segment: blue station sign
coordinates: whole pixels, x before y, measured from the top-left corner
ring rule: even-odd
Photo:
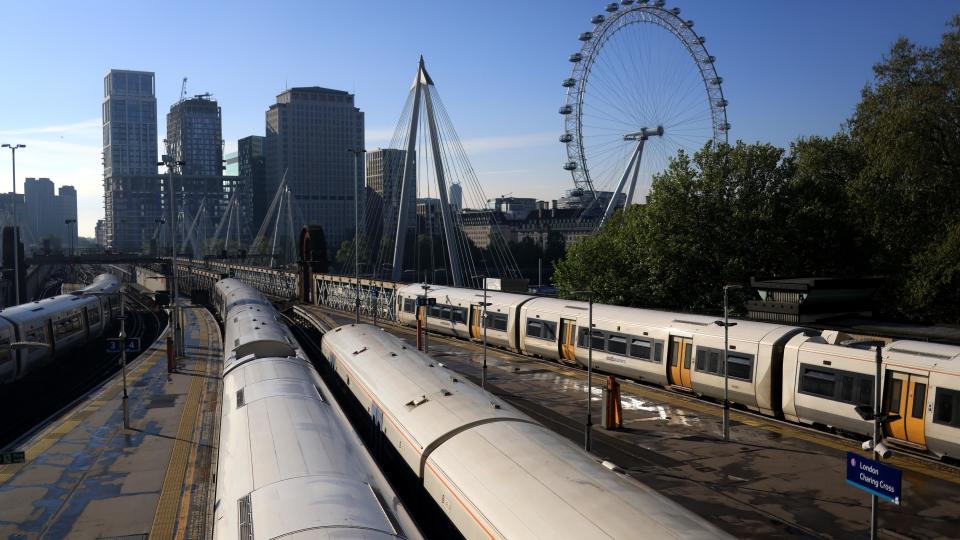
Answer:
[[[893,503],[899,505],[901,500],[901,471],[853,452],[847,452],[846,469],[846,479],[847,483]]]

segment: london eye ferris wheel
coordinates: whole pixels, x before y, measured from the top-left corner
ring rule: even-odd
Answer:
[[[625,193],[627,205],[645,195],[655,174],[665,169],[670,158],[682,150],[691,155],[707,144],[726,142],[729,128],[721,77],[717,74],[714,57],[707,52],[704,38],[693,31],[694,21],[681,18],[679,8],[667,8],[663,0],[625,0],[605,5],[605,13],[592,17],[593,29],[580,34],[581,49],[569,57],[573,71],[563,82],[565,101],[559,112],[564,116],[564,131],[559,140],[566,145],[567,160],[562,167],[572,173],[574,186],[602,217],[600,223],[606,220],[618,203],[618,194]],[[609,199],[599,198],[597,192],[613,192]]]

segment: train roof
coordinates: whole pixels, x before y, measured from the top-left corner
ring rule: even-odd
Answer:
[[[935,370],[956,373],[960,373],[960,346],[905,340],[891,342],[884,349],[885,362],[892,363],[914,368]]]
[[[0,317],[18,324],[26,323],[45,318],[72,307],[81,307],[95,301],[95,297],[67,294],[52,297],[0,310]]]
[[[104,273],[96,276],[90,284],[77,290],[85,292],[109,293],[116,292],[120,289],[121,283],[120,279],[115,275],[108,273]]]
[[[378,401],[384,412],[409,435],[408,440],[424,449],[415,457],[414,471],[423,476],[423,466],[442,469],[441,475],[469,497],[465,504],[471,505],[506,538],[543,537],[593,538],[597,537],[724,538],[728,536],[699,517],[628,476],[615,473],[559,435],[420,352],[375,326],[350,324],[324,335],[324,348],[338,353],[337,362],[347,367]]]
[[[723,326],[716,324],[723,321],[722,317],[709,316],[602,304],[593,304],[593,316],[595,324],[599,321],[636,324],[702,335],[723,337],[724,333]],[[730,319],[730,323],[737,325],[730,328],[731,339],[759,342],[772,333],[776,335],[793,330],[797,327],[734,319]],[[556,313],[576,313],[578,319],[587,320],[589,309],[588,302],[551,298],[537,297],[523,306],[529,310],[546,310]]]
[[[258,290],[240,280],[233,278],[228,278],[218,281],[215,285],[217,292],[224,300],[226,313],[229,314],[232,309],[239,306],[251,304],[262,305],[272,305],[270,301]]]

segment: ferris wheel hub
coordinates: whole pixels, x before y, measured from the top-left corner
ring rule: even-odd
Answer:
[[[632,133],[625,134],[623,138],[626,141],[636,141],[641,140],[646,141],[649,137],[658,136],[662,137],[664,133],[664,127],[661,125],[656,128],[642,128],[641,131]]]

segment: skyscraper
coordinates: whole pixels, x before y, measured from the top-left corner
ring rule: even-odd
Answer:
[[[354,168],[356,163],[358,178],[363,179],[363,160],[354,158],[347,150],[364,148],[364,115],[354,104],[354,96],[346,92],[318,87],[291,88],[277,96],[277,103],[270,106],[266,114],[266,165],[267,193],[271,201],[286,171],[288,185],[306,224],[322,225],[331,256],[342,242],[353,237],[355,195]]]
[[[268,192],[266,181],[265,137],[252,135],[238,140],[238,170],[237,174],[240,179],[240,188],[241,212],[244,220],[247,220],[252,235],[256,234],[261,224],[273,194]]]
[[[24,224],[27,230],[22,232],[25,245],[39,242],[43,237],[54,235],[63,237],[63,229],[56,227],[57,223],[63,224],[58,203],[56,199],[54,184],[49,178],[25,178],[24,183],[24,196],[26,220]]]
[[[61,186],[58,191],[58,198],[60,214],[59,226],[63,232],[60,236],[63,237],[65,246],[77,246],[78,232],[77,192],[73,186]],[[72,224],[66,225],[66,220],[72,220]]]
[[[102,107],[103,131],[105,231],[107,245],[121,250],[138,250],[151,238],[161,214],[161,182],[157,170],[157,111],[154,90],[154,74],[150,72],[119,70],[111,70],[104,78],[104,99]]]
[[[367,213],[378,214],[382,216],[383,234],[394,235],[399,212],[400,190],[402,185],[404,162],[406,151],[401,149],[378,149],[368,151],[366,164],[367,172],[366,182],[373,195],[367,209]],[[412,212],[408,217],[408,229],[416,226],[416,217]],[[411,208],[415,205],[416,193],[407,193]],[[415,177],[411,185],[416,185]]]
[[[178,250],[182,244],[183,235],[192,230],[191,239],[200,242],[191,247],[200,250],[204,241],[212,238],[228,201],[224,191],[221,109],[208,93],[176,102],[171,108],[167,116],[167,154],[180,164],[175,170],[174,185],[177,196],[176,206],[179,224],[177,230]],[[164,186],[164,206],[170,200]],[[165,209],[164,215],[169,215],[169,209]]]

